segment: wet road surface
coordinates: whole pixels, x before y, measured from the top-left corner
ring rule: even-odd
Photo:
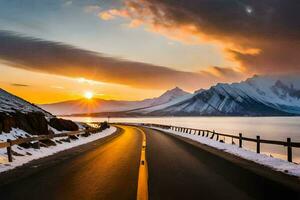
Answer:
[[[90,144],[89,149],[56,163],[49,165],[26,176],[18,178],[4,185],[0,185],[0,199],[9,200],[33,200],[37,199],[50,200],[92,200],[96,199],[111,200],[134,200],[137,196],[138,179],[143,135],[141,129],[146,133],[147,146],[146,151],[146,156],[148,167],[148,185],[149,199],[157,200],[202,199],[240,199],[299,199],[299,192],[280,184],[243,167],[178,138],[161,132],[150,129],[121,126],[120,132],[117,136],[106,142]]]
[[[240,199],[287,199],[289,196],[292,199],[300,199],[299,191],[295,191],[291,189],[272,181],[267,178],[258,175],[231,162],[210,153],[183,141],[175,137],[153,130],[149,131],[145,129],[147,140],[147,152],[149,180],[149,199],[157,200],[159,199],[163,200],[170,199],[174,200],[187,199]]]
[[[25,178],[18,180],[0,188],[0,200],[32,200],[36,199],[51,200],[75,200],[96,199],[131,200],[136,199],[138,174],[142,141],[142,135],[137,129],[129,127],[124,127],[123,133],[119,136],[106,143],[72,158],[66,160],[48,168],[39,171]]]

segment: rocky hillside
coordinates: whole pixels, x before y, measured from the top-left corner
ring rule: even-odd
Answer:
[[[78,130],[78,126],[73,122],[68,120],[58,119],[55,116],[33,104],[26,101],[0,88],[0,133],[10,133],[13,128],[22,130],[30,134],[34,135],[49,134],[53,134],[53,128],[57,130],[62,130],[71,131]]]

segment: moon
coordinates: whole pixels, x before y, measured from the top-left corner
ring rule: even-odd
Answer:
[[[253,12],[253,8],[249,6],[248,5],[245,9],[248,14],[252,14]]]

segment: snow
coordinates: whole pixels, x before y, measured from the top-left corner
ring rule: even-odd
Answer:
[[[292,163],[278,158],[274,158],[264,154],[258,154],[255,152],[246,149],[240,148],[236,145],[229,144],[223,143],[204,137],[196,135],[184,133],[168,129],[164,129],[155,127],[151,127],[151,128],[159,130],[176,135],[193,140],[194,141],[207,145],[226,152],[237,156],[257,163],[271,168],[274,170],[278,171],[294,176],[300,177],[300,165],[298,164]]]
[[[52,118],[53,116],[49,113],[40,108],[35,105],[28,102],[16,96],[11,94],[0,88],[0,112],[7,113],[13,113],[17,111],[22,112],[20,113],[39,112],[44,113],[46,117]]]
[[[255,110],[251,111],[246,108],[250,103],[252,107],[265,105],[266,112],[270,115],[274,112],[283,112],[293,114],[300,114],[300,98],[296,96],[290,96],[289,89],[290,91],[293,84],[294,91],[300,92],[300,78],[295,76],[292,80],[287,77],[261,76],[255,76],[239,83],[225,84],[220,83],[215,86],[213,86],[207,90],[201,90],[193,94],[185,95],[158,106],[154,106],[144,109],[136,110],[132,112],[147,114],[156,113],[161,113],[165,115],[172,115],[178,113],[190,113],[202,115],[221,114],[219,113],[228,114],[246,114],[259,115],[264,113],[264,110]],[[288,89],[281,88],[275,84],[279,82]],[[272,112],[268,110],[273,110]]]
[[[184,101],[187,100],[191,99],[191,98],[196,95],[194,94],[185,94],[187,95],[180,96],[169,101],[169,102],[158,105],[152,106],[148,108],[141,109],[133,111],[133,112],[144,113],[149,113],[154,111],[161,110],[174,105]]]
[[[64,150],[94,141],[108,136],[112,134],[116,131],[116,127],[111,127],[99,133],[93,134],[87,137],[81,137],[77,140],[73,140],[69,143],[66,142],[61,144],[56,142],[57,146],[42,147],[39,149],[35,149],[31,148],[27,149],[14,145],[11,150],[21,155],[19,156],[13,156],[14,161],[10,163],[7,161],[6,148],[0,148],[0,172],[6,171],[22,165],[31,161],[51,155]],[[9,133],[5,134],[5,133],[0,134],[0,140],[5,141],[8,139],[15,139],[19,136],[25,137],[23,136],[29,135],[22,130],[18,129],[14,129]],[[62,138],[58,138],[55,140],[64,139]],[[59,131],[53,130],[57,133]]]
[[[276,94],[272,89],[272,88],[279,79],[284,84],[288,86],[289,86],[293,83],[297,89],[300,89],[300,88],[296,87],[298,86],[296,79],[292,83],[290,80],[286,80],[285,78],[266,76],[258,76],[253,78],[252,78],[240,83],[236,83],[231,85],[232,87],[240,90],[257,99],[261,102],[275,108],[279,108],[282,106],[297,107],[300,111],[300,99],[293,97],[292,97],[288,95],[284,98],[280,95]],[[280,91],[278,92],[282,92],[284,91]],[[285,110],[288,111],[290,110]]]

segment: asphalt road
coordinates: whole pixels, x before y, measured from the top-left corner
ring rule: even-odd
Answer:
[[[140,130],[133,127],[123,126],[119,133],[109,139],[97,141],[65,152],[46,159],[34,162],[10,174],[9,182],[1,184],[4,179],[0,175],[0,200],[33,200],[37,199],[50,200],[92,200],[96,199],[111,200],[132,200],[136,199],[137,193],[138,177],[142,143],[142,134]],[[146,150],[146,157],[148,165],[148,191],[150,200],[205,199],[211,200],[216,199],[300,199],[299,192],[266,177],[257,174],[241,165],[237,164],[173,136],[149,129],[143,129],[146,134],[147,145]]]
[[[147,152],[149,180],[149,199],[155,200],[159,200],[206,199],[212,200],[215,199],[236,199],[240,200],[245,199],[300,199],[300,191],[296,191],[271,180],[256,174],[251,171],[224,159],[224,158],[212,154],[177,138],[154,130],[151,131],[145,130],[147,139]]]
[[[129,127],[124,127],[124,132],[117,137],[105,143],[88,150],[57,163],[47,168],[42,169],[27,176],[0,187],[0,200],[33,200],[37,199],[48,200],[90,200],[94,199],[131,200],[135,199],[137,194],[137,185],[140,157],[142,142],[142,135],[137,129]]]

